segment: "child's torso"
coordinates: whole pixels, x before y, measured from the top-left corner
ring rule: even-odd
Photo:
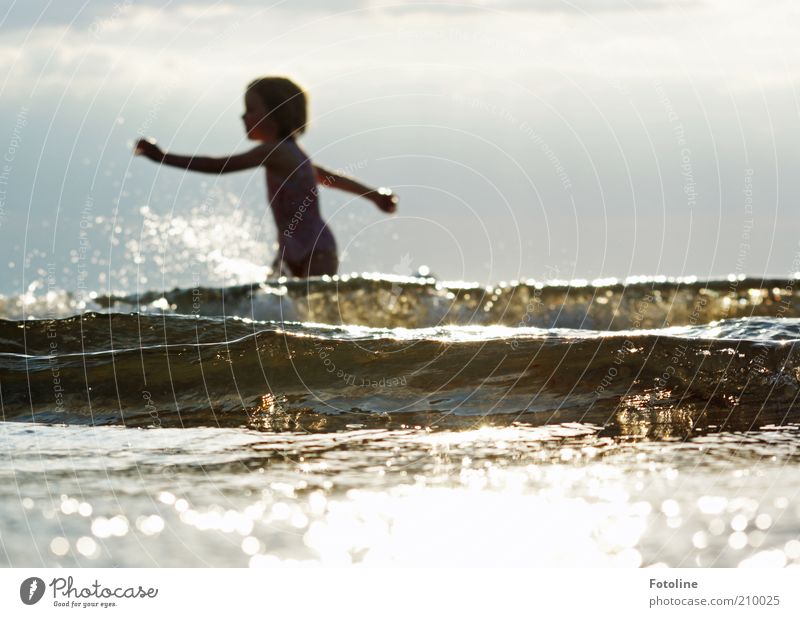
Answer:
[[[267,185],[270,204],[278,231],[279,250],[285,260],[294,263],[301,263],[311,251],[336,251],[335,241],[332,234],[322,219],[319,210],[319,191],[316,181],[316,175],[312,162],[292,139],[285,142],[290,154],[297,159],[286,178],[267,169]]]

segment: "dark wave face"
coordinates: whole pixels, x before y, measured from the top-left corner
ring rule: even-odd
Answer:
[[[792,280],[673,281],[650,279],[617,284],[499,284],[489,289],[421,279],[345,278],[218,289],[203,288],[81,300],[68,294],[2,299],[0,327],[0,450],[0,525],[16,530],[23,519],[32,531],[3,535],[0,566],[269,566],[301,562],[452,565],[707,566],[799,564],[797,493],[800,311]]]
[[[184,290],[96,300],[103,309],[57,320],[0,321],[0,362],[5,419],[140,426],[241,426],[325,430],[355,422],[382,426],[395,421],[414,424],[466,422],[479,415],[579,421],[618,422],[622,414],[647,414],[680,408],[679,432],[701,423],[732,422],[745,427],[759,414],[781,417],[794,411],[800,387],[798,302],[792,281],[737,280],[705,282],[647,280],[624,285],[499,285],[490,289],[445,285],[430,279],[341,279],[232,288]]]

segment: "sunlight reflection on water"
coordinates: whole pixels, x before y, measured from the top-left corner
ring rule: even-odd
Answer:
[[[693,442],[631,442],[605,438],[591,425],[485,427],[466,431],[357,431],[316,435],[274,435],[214,429],[144,431],[113,428],[5,426],[0,434],[10,456],[0,470],[6,480],[0,515],[4,530],[29,526],[30,533],[3,534],[3,561],[10,565],[173,565],[262,566],[328,564],[603,566],[800,566],[798,530],[796,431],[706,435]],[[70,442],[71,459],[52,454],[43,468],[40,453],[25,447],[26,440],[40,445]],[[83,469],[81,458],[97,457],[97,442],[107,446],[112,465]],[[151,440],[157,436],[174,444],[166,457]],[[758,449],[771,439],[774,457],[762,458]]]

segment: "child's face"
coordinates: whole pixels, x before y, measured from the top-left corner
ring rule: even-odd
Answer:
[[[255,92],[249,91],[245,95],[245,112],[242,117],[247,134],[248,139],[258,141],[270,141],[276,139],[277,128],[274,121],[269,116],[269,111],[264,104],[261,98]]]

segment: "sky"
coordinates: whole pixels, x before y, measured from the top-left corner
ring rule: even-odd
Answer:
[[[366,201],[324,188],[321,211],[337,237],[342,259],[341,271],[410,274],[424,264],[440,278],[489,284],[520,279],[590,279],[651,275],[683,276],[786,275],[800,269],[798,234],[800,190],[800,104],[798,100],[800,7],[791,1],[497,0],[450,2],[351,0],[190,2],[0,0],[0,264],[0,294],[43,293],[49,290],[126,291],[257,281],[273,258],[276,234],[267,204],[263,172],[256,170],[216,177],[161,167],[130,154],[135,139],[144,134],[174,152],[220,155],[248,148],[241,121],[244,86],[259,75],[287,75],[309,91],[311,125],[300,142],[317,164],[347,171],[369,185],[392,187],[400,198],[398,214],[388,217]]]

